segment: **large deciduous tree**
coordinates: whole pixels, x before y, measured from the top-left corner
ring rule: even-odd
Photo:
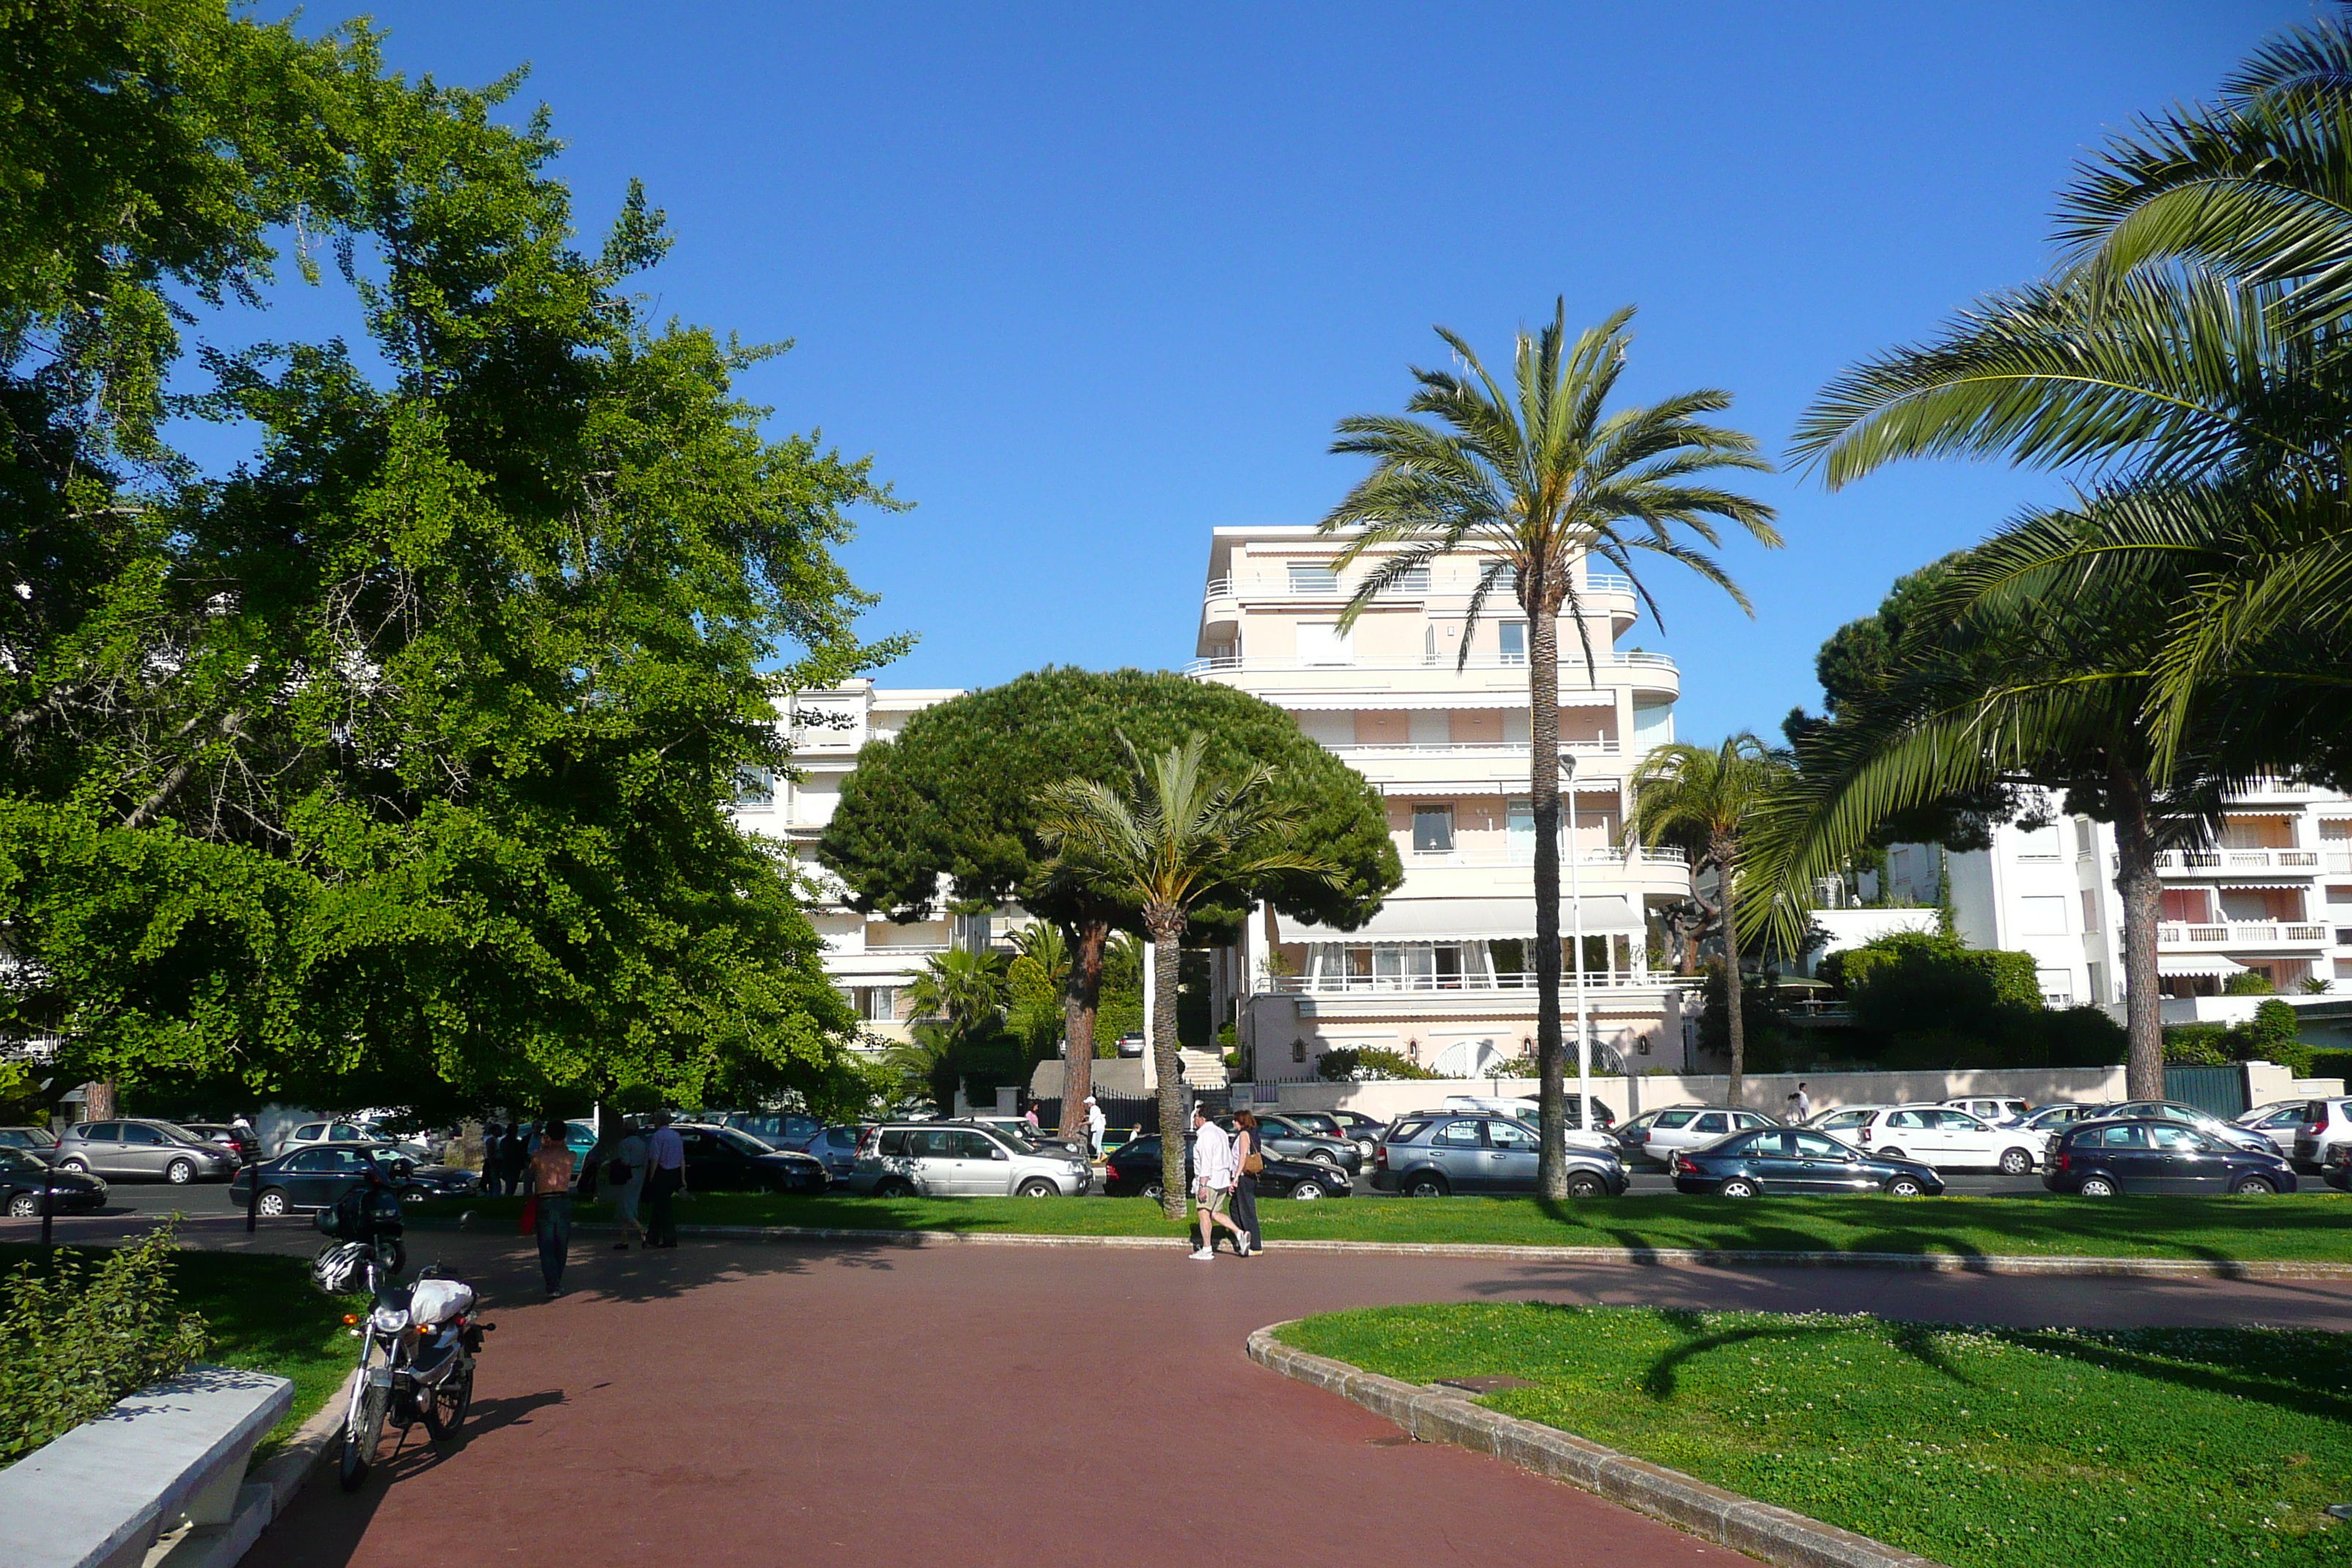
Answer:
[[[1073,776],[1109,784],[1128,776],[1122,736],[1147,755],[1180,745],[1194,731],[1205,736],[1204,767],[1228,777],[1269,768],[1273,795],[1297,813],[1300,844],[1340,868],[1338,882],[1306,875],[1272,878],[1262,893],[1281,915],[1352,930],[1402,878],[1380,795],[1361,777],[1306,737],[1286,713],[1239,690],[1160,672],[1092,672],[1066,667],[1043,669],[916,713],[897,738],[862,750],[818,848],[821,860],[845,882],[853,908],[908,920],[935,910],[942,896],[985,905],[1015,904],[1063,928],[1071,956],[1062,1134],[1083,1138],[1105,945],[1114,931],[1145,932],[1139,906],[1125,894],[1063,873],[1043,835],[1041,802],[1048,789]],[[1193,924],[1238,918],[1239,910],[1196,910]]]
[[[1500,384],[1460,336],[1437,329],[1467,374],[1416,368],[1408,416],[1362,416],[1340,421],[1334,453],[1372,457],[1376,466],[1324,520],[1323,530],[1346,535],[1342,566],[1370,552],[1374,562],[1342,616],[1348,625],[1395,584],[1438,555],[1468,549],[1489,559],[1469,605],[1459,658],[1469,659],[1473,631],[1491,592],[1507,586],[1528,616],[1541,1140],[1539,1186],[1548,1198],[1567,1196],[1559,934],[1559,621],[1564,612],[1576,626],[1589,676],[1596,660],[1575,575],[1579,562],[1595,557],[1627,575],[1654,616],[1658,609],[1633,563],[1649,554],[1680,563],[1748,607],[1744,595],[1711,556],[1687,537],[1717,546],[1717,519],[1730,521],[1767,546],[1780,543],[1769,505],[1704,481],[1717,470],[1769,471],[1752,437],[1698,417],[1729,407],[1729,394],[1709,388],[1608,412],[1630,353],[1630,307],[1569,342],[1562,299],[1551,324],[1517,334],[1512,386]]]

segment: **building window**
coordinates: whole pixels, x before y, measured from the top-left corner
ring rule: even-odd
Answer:
[[[2095,1004],[2103,1003],[2107,1000],[2105,984],[2105,973],[2103,964],[2095,961],[2088,964],[2089,1000]]]
[[[2095,931],[2100,929],[2099,915],[2099,889],[2093,888],[2086,888],[2080,890],[2083,914],[2083,929],[2086,931]]]
[[[745,809],[764,809],[772,807],[774,796],[773,773],[768,768],[748,768],[738,771],[733,805]]]
[[[1299,664],[1305,668],[1349,666],[1353,663],[1351,634],[1343,631],[1334,623],[1299,623],[1296,628]]]
[[[2077,855],[2088,856],[2095,853],[2095,828],[2089,818],[2077,818],[2074,823]]]
[[[861,1022],[893,1022],[897,1016],[897,988],[889,986],[859,986],[845,987],[842,993]]]
[[[2054,860],[2062,858],[2061,839],[2056,824],[2051,823],[2038,827],[2019,829],[2018,858],[2021,860]]]
[[[1301,1038],[1295,1037],[1292,1047],[1291,1058],[1294,1063],[1304,1063],[1307,1058],[1307,1050],[1306,1042]]]
[[[1528,625],[1521,621],[1503,621],[1498,626],[1500,652],[1504,664],[1525,664],[1528,657]]]
[[[1336,595],[1339,591],[1336,573],[1327,566],[1292,563],[1287,565],[1288,592],[1295,595],[1328,597]]]
[[[2065,1008],[2073,1005],[2071,972],[2043,970],[2037,972],[2037,979],[2045,1006],[2054,1008]]]
[[[1427,803],[1415,805],[1413,818],[1413,851],[1418,854],[1449,854],[1454,849],[1454,810],[1452,803]]]

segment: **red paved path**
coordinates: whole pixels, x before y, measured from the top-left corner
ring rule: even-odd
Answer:
[[[246,1559],[252,1568],[352,1564],[791,1564],[848,1561],[876,1568],[1071,1568],[1239,1561],[1679,1565],[1747,1561],[1569,1488],[1447,1447],[1397,1443],[1394,1429],[1351,1405],[1254,1366],[1240,1351],[1250,1329],[1305,1313],[1372,1302],[1528,1297],[1784,1310],[1870,1310],[1895,1316],[2038,1323],[2273,1322],[2352,1329],[2352,1286],[2030,1279],[1833,1270],[1733,1272],[1322,1257],[1188,1263],[1181,1252],[984,1247],[923,1247],[695,1243],[668,1255],[616,1255],[583,1237],[564,1300],[538,1301],[535,1261],[524,1243],[425,1233],[414,1251],[444,1259],[483,1287],[501,1326],[485,1355],[467,1438],[446,1454],[412,1449],[352,1496],[314,1485]],[[265,1245],[308,1248],[289,1233]]]

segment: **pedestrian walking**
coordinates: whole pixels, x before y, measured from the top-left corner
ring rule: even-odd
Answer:
[[[687,1189],[683,1139],[672,1126],[667,1111],[655,1116],[655,1130],[647,1142],[647,1171],[644,1194],[647,1247],[674,1248],[677,1245],[673,1202],[677,1194]]]
[[[546,1293],[551,1299],[562,1295],[562,1281],[567,1259],[572,1215],[572,1154],[564,1142],[562,1123],[550,1121],[528,1168],[530,1192],[536,1205],[535,1230]]]
[[[509,1125],[499,1142],[501,1178],[505,1189],[511,1192],[522,1191],[522,1179],[531,1153],[521,1122]]]
[[[1029,1134],[1034,1141],[1041,1131],[1040,1120],[1036,1107],[1034,1101],[1026,1108],[1024,1119]]]
[[[1236,1113],[1233,1150],[1236,1168],[1233,1204],[1234,1218],[1247,1235],[1247,1251],[1242,1256],[1254,1256],[1263,1251],[1263,1240],[1256,1203],[1258,1176],[1264,1167],[1258,1120],[1248,1109]]]
[[[633,1240],[641,1249],[646,1243],[646,1232],[639,1217],[640,1200],[646,1183],[649,1155],[649,1142],[634,1118],[623,1121],[623,1133],[606,1174],[615,1213],[628,1235],[614,1249],[628,1251]]]
[[[1788,1096],[1786,1101],[1787,1115],[1785,1120],[1791,1124],[1800,1124],[1808,1120],[1811,1114],[1811,1103],[1808,1095],[1806,1084],[1801,1080],[1794,1091]]]
[[[1085,1100],[1087,1136],[1093,1158],[1100,1159],[1103,1155],[1107,1123],[1107,1116],[1093,1095],[1089,1095]]]
[[[502,1195],[505,1189],[503,1178],[504,1160],[501,1145],[502,1125],[493,1122],[485,1125],[483,1139],[483,1151],[480,1186],[485,1195],[495,1196]]]
[[[1226,1211],[1232,1198],[1235,1175],[1234,1149],[1225,1132],[1209,1119],[1206,1109],[1196,1105],[1192,1112],[1194,1190],[1198,1211],[1201,1247],[1191,1255],[1192,1260],[1213,1260],[1215,1228],[1220,1226],[1234,1234],[1236,1255],[1247,1256],[1248,1236]]]

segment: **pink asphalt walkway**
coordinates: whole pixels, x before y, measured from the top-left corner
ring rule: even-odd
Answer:
[[[1240,1347],[1251,1329],[1312,1312],[1377,1302],[1528,1298],[1781,1310],[1874,1310],[1890,1316],[2022,1323],[2270,1322],[2352,1329],[2352,1286],[2045,1279],[1833,1270],[1742,1272],[1326,1256],[1189,1263],[1180,1251],[695,1243],[666,1255],[618,1255],[583,1236],[563,1300],[539,1301],[534,1258],[520,1241],[429,1234],[416,1237],[418,1258],[439,1257],[485,1288],[500,1327],[485,1355],[467,1438],[444,1453],[414,1446],[352,1496],[314,1484],[245,1560],[255,1568],[355,1563],[789,1564],[822,1563],[1054,1568],[1223,1560],[1661,1565],[1747,1561],[1580,1491],[1447,1447],[1410,1444],[1368,1412],[1249,1363]],[[244,1237],[197,1235],[196,1244],[243,1246]]]

